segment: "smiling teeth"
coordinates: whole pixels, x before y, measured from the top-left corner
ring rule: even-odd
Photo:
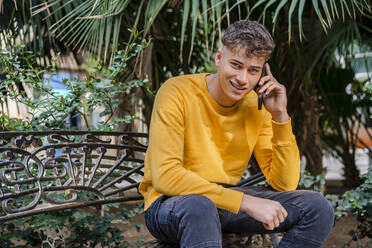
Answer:
[[[232,86],[235,88],[240,90],[244,90],[246,88],[242,88],[237,86],[233,83],[231,81]]]

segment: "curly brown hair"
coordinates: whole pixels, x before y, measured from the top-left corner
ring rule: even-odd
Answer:
[[[259,57],[263,57],[268,60],[275,47],[274,41],[267,29],[262,25],[255,21],[241,20],[229,25],[222,38],[223,45],[235,52],[240,49],[245,49],[247,57],[255,56]]]

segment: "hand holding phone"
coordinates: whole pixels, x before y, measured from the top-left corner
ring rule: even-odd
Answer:
[[[254,90],[258,95],[258,110],[261,110],[262,109],[263,99],[263,95],[262,93],[260,94],[256,92],[263,86],[260,87],[259,84],[258,86],[259,80],[258,82],[254,88]],[[265,76],[266,76],[266,62],[263,66],[262,72],[260,78],[260,79]]]
[[[258,109],[261,110],[262,108],[263,100],[265,100],[265,107],[268,112],[272,115],[272,119],[277,122],[281,123],[288,122],[289,118],[287,111],[287,100],[286,91],[285,87],[278,82],[273,76],[270,70],[270,66],[265,63],[262,69],[261,77],[259,81],[254,88],[255,91],[258,95]],[[259,83],[263,78],[265,76],[265,81],[260,87]]]

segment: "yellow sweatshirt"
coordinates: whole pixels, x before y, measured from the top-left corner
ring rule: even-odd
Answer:
[[[145,200],[145,210],[161,195],[171,196],[193,194],[199,194],[207,197],[213,201],[217,207],[237,213],[241,204],[243,193],[221,186],[225,185],[234,185],[240,180],[253,152],[266,178],[271,186],[278,191],[292,190],[296,189],[300,173],[299,152],[292,130],[290,121],[282,124],[274,122],[269,112],[265,109],[257,110],[257,94],[252,91],[232,107],[224,107],[215,102],[207,90],[205,78],[207,74],[194,74],[181,76],[169,79],[161,87],[157,93],[152,114],[149,136],[149,145],[145,159],[145,173],[139,189]]]

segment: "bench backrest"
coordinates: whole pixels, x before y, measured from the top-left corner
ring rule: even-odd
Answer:
[[[72,131],[37,131],[33,132],[0,132],[0,197],[2,210],[0,210],[0,222],[35,214],[64,209],[143,199],[138,192],[138,186],[143,174],[143,164],[148,138],[147,134],[139,133]]]

